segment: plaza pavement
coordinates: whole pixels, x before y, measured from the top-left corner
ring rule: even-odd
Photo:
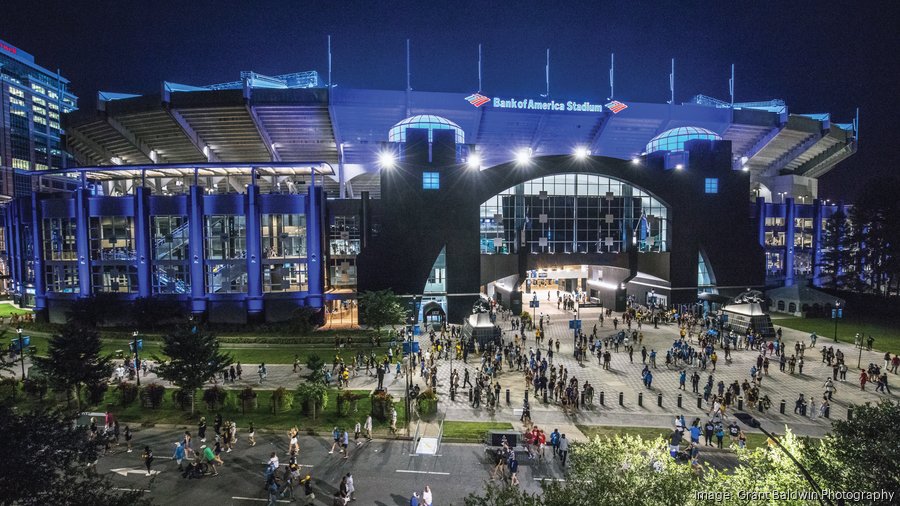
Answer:
[[[640,346],[635,346],[634,363],[630,363],[626,351],[613,352],[610,371],[602,370],[595,356],[580,366],[573,357],[573,332],[567,326],[574,313],[557,310],[555,302],[547,302],[545,290],[538,295],[542,306],[534,311],[549,316],[550,324],[545,326],[546,337],[561,341],[560,353],[554,354],[554,365],[564,365],[569,371],[569,378],[577,377],[581,385],[588,380],[595,388],[594,406],[567,415],[554,403],[544,404],[541,399],[530,398],[532,420],[549,431],[557,427],[575,441],[583,437],[574,425],[672,427],[675,415],[683,415],[689,422],[697,416],[704,420],[709,407],[704,401],[698,410],[697,395],[691,392],[690,375],[696,367],[687,367],[686,391],[678,390],[678,377],[681,367],[666,370],[665,353],[680,332],[676,325],[642,325],[643,345],[658,352],[652,390],[645,388],[640,375],[642,368]],[[773,406],[764,415],[753,409],[752,414],[771,431],[782,432],[785,424],[800,435],[821,436],[830,431],[830,420],[822,418],[814,419],[793,414],[794,402],[801,393],[819,404],[824,391],[823,383],[832,373],[831,368],[821,362],[821,346],[832,346],[843,351],[849,368],[846,382],[837,382],[831,409],[830,419],[846,419],[849,405],[880,401],[886,395],[874,392],[874,384],[868,384],[865,392],[860,391],[856,366],[859,350],[846,343],[834,344],[831,339],[820,335],[816,348],[806,348],[804,374],[780,373],[777,361],[771,360],[769,375],[762,380],[761,395],[769,395]],[[518,428],[525,388],[523,372],[505,370],[497,376],[502,388],[500,407],[494,410],[471,407],[468,401],[468,388],[460,388],[455,400],[449,398],[450,360],[440,360],[438,374],[439,409],[445,420],[510,422]],[[227,384],[228,389],[252,386],[259,388],[295,387],[307,371],[293,372],[293,365],[267,365],[268,375],[265,382],[259,383],[256,364],[243,364],[243,380]],[[721,380],[728,384],[748,378],[750,369],[755,363],[758,352],[751,350],[732,350],[732,363],[727,363],[720,349],[717,370],[700,371],[700,391],[711,373],[716,384]],[[587,308],[580,311],[584,332],[590,335],[594,322],[598,324],[598,337],[615,333],[611,318],[605,318],[604,326],[599,326],[600,308]],[[396,378],[393,368],[385,378],[384,385],[395,397],[403,397],[405,390],[405,378]],[[378,381],[361,371],[349,381],[352,389],[374,389]],[[805,341],[809,347],[809,335],[785,327],[782,337],[792,353],[795,341]],[[467,366],[473,376],[480,362],[479,354],[470,354],[467,365],[454,359],[451,366],[459,370],[461,379]],[[882,364],[883,352],[862,350],[862,367],[872,362]],[[506,338],[511,339],[514,333],[507,320],[499,320]],[[141,378],[143,382],[160,381],[152,373]],[[528,332],[527,346],[534,346],[534,332]],[[782,398],[786,403],[785,415],[781,415],[778,408]],[[424,379],[415,373],[414,379],[424,389]],[[600,391],[605,393],[605,406],[599,406]],[[679,392],[683,395],[682,409],[676,407]],[[505,389],[510,389],[511,404],[505,402]],[[344,351],[340,354],[348,363],[352,353]],[[662,407],[656,406],[659,392],[663,396]],[[623,406],[617,403],[620,391],[624,396]],[[638,405],[638,393],[643,393],[643,406]],[[427,348],[428,338],[422,335],[423,349]],[[333,355],[323,357],[330,366]],[[428,434],[433,435],[434,428],[429,425]],[[886,396],[897,401],[896,393]],[[891,382],[898,376],[890,374]]]

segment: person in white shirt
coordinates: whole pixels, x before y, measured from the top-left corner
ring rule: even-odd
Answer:
[[[432,506],[432,502],[433,500],[431,491],[430,486],[426,485],[423,492],[422,497],[422,502],[423,506]]]

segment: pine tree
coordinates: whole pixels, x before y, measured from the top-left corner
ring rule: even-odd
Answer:
[[[49,342],[47,357],[35,357],[36,366],[46,375],[53,388],[70,393],[74,388],[77,405],[80,409],[81,387],[98,385],[107,381],[112,371],[112,367],[109,356],[101,356],[101,343],[99,333],[95,330],[75,325],[67,325],[61,329],[60,333],[52,337]]]
[[[160,360],[159,376],[172,382],[177,386],[191,395],[191,413],[194,413],[194,392],[205,384],[210,378],[215,376],[232,364],[233,358],[230,354],[219,352],[219,342],[215,335],[197,327],[190,329],[183,327],[163,337],[162,351],[169,359],[168,363]]]
[[[826,220],[822,241],[822,253],[819,265],[824,275],[829,277],[826,286],[835,289],[844,287],[848,280],[848,270],[851,265],[852,257],[851,240],[847,217],[843,210],[839,210]]]

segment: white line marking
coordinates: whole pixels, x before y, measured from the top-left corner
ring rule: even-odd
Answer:
[[[566,479],[558,478],[552,478],[546,477],[548,478],[534,478],[534,481],[553,481],[566,482]]]
[[[426,471],[411,470],[396,470],[396,472],[401,473],[427,474],[448,476],[451,474],[448,472]]]
[[[252,501],[257,502],[268,502],[268,499],[261,498],[241,497],[234,497],[233,495],[232,500]],[[280,499],[275,501],[278,503],[289,503],[292,501]]]
[[[131,492],[137,492],[148,493],[151,491],[148,489],[140,489],[120,488],[113,488],[113,490]]]

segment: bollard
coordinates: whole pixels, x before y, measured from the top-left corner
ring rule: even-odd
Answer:
[[[641,408],[643,405],[643,394],[641,391],[638,396],[638,404]]]
[[[547,404],[548,402],[548,394],[547,389],[544,389],[543,392],[543,400],[544,404]]]
[[[764,413],[764,406],[762,401],[760,400],[758,403],[758,409],[760,413]]]
[[[662,407],[662,393],[658,393],[657,398],[657,403],[658,407]]]
[[[853,416],[853,413],[854,409],[852,405],[850,406],[848,406],[847,413],[847,421],[848,421],[852,420]]]
[[[469,403],[473,402],[474,396],[472,387],[470,387],[468,391]]]
[[[779,407],[780,414],[784,415],[785,414],[786,406],[786,401],[783,399],[782,398],[780,405],[780,409]]]
[[[744,401],[742,397],[739,397],[738,400],[738,408],[737,406],[738,411],[743,411],[744,409]]]
[[[451,401],[454,401],[455,399],[455,392],[456,392],[455,388],[451,388],[450,391],[450,395]]]
[[[625,393],[621,392],[619,394],[619,405],[622,406],[624,405],[624,394]]]
[[[599,395],[599,399],[600,405],[605,405],[605,392],[603,391],[601,391]]]
[[[677,397],[677,406],[678,408],[682,408],[683,398],[682,399],[682,394],[679,393]]]
[[[702,402],[703,402],[703,398],[702,397],[698,395],[697,400],[697,408],[702,409],[703,409]]]
[[[527,388],[526,387],[524,398],[525,402],[527,402],[529,397],[529,392]]]
[[[506,391],[506,403],[509,405],[511,402],[510,389],[507,388]]]
[[[583,390],[580,395],[580,400],[581,406],[584,406],[585,403],[584,392]]]

